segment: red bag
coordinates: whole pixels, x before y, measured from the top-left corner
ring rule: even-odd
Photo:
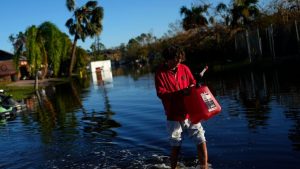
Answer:
[[[202,120],[206,120],[221,112],[221,107],[206,85],[203,85],[199,87],[193,87],[192,86],[190,95],[184,97],[184,100],[185,108],[189,116],[190,121],[194,124],[199,122]]]

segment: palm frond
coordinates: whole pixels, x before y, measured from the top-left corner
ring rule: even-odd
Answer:
[[[73,11],[75,8],[75,0],[66,0],[66,5],[69,11]]]
[[[95,8],[97,5],[97,1],[89,1],[84,5],[88,8]]]
[[[72,24],[73,26],[73,18],[69,18],[71,19],[68,19],[65,25],[66,25],[66,27],[70,28],[71,26]]]

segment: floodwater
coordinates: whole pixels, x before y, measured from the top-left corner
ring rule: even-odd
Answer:
[[[28,107],[27,111],[19,112],[15,119],[0,124],[0,168],[16,169],[21,168],[81,168],[85,169],[106,168],[110,169],[121,168],[169,168],[169,146],[165,128],[165,118],[162,105],[155,92],[153,74],[143,70],[128,72],[121,69],[112,70],[112,79],[104,83],[97,83],[94,78],[74,81],[75,82],[56,86],[50,86],[23,101]],[[209,156],[210,169],[260,169],[275,168],[296,169],[300,166],[300,88],[299,73],[294,72],[291,77],[287,76],[288,70],[281,70],[259,71],[252,71],[236,72],[232,74],[210,75],[208,71],[205,82],[222,106],[222,112],[209,120],[202,123],[205,129]],[[195,147],[190,139],[185,139],[180,156],[180,168],[194,168],[197,164]]]

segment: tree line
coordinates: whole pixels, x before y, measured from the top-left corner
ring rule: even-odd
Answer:
[[[66,33],[62,33],[52,22],[45,22],[38,26],[32,25],[24,31],[9,37],[14,47],[14,51],[16,60],[21,56],[26,56],[30,66],[32,76],[34,76],[38,70],[42,70],[44,78],[49,69],[53,70],[54,76],[72,75],[72,73],[86,70],[85,68],[91,60],[97,60],[110,59],[118,64],[139,64],[137,65],[149,64],[153,66],[157,65],[162,60],[161,51],[169,44],[177,44],[184,48],[186,52],[187,62],[192,65],[212,63],[222,64],[226,61],[230,60],[232,62],[242,60],[236,53],[235,48],[235,35],[242,31],[250,29],[263,28],[271,24],[276,24],[281,25],[298,20],[300,12],[300,5],[299,0],[271,0],[270,3],[262,7],[259,4],[260,0],[231,0],[229,4],[220,3],[215,6],[211,4],[201,1],[197,1],[189,7],[183,6],[178,10],[182,19],[169,24],[169,29],[162,37],[158,38],[151,33],[143,33],[136,37],[131,38],[127,43],[123,43],[116,47],[107,50],[100,40],[100,35],[102,31],[102,21],[104,14],[104,9],[98,5],[97,1],[87,1],[82,7],[77,7],[74,0],[66,0],[66,6],[69,11],[73,13],[72,17],[65,22],[69,32],[74,38],[72,42]],[[95,41],[91,46],[90,50],[85,50],[76,46],[78,39],[84,42],[87,37],[95,37]]]
[[[16,64],[18,66],[18,61],[21,56],[25,56],[30,66],[29,68],[30,76],[33,77],[37,76],[39,70],[42,72],[42,79],[47,75],[49,68],[53,72],[53,76],[72,76],[73,72],[85,71],[90,59],[88,52],[84,49],[76,45],[78,40],[82,40],[84,42],[87,37],[99,36],[102,30],[103,8],[99,6],[97,1],[89,1],[81,7],[77,7],[74,0],[66,0],[66,6],[69,11],[73,13],[72,17],[67,20],[65,25],[69,30],[70,35],[74,36],[73,43],[70,39],[68,35],[60,31],[57,26],[50,22],[45,22],[38,26],[34,25],[28,27],[24,32],[20,32],[15,35],[10,35],[9,39],[13,45]]]
[[[158,64],[162,60],[161,52],[166,45],[171,44],[176,44],[184,48],[187,58],[187,63],[195,67],[201,64],[224,64],[228,62],[239,62],[247,57],[247,53],[242,56],[239,55],[239,51],[235,50],[236,36],[243,31],[250,30],[262,29],[266,28],[270,25],[278,25],[285,26],[289,23],[299,21],[300,7],[300,0],[271,0],[268,4],[261,6],[260,2],[264,2],[257,0],[231,0],[229,4],[220,3],[215,6],[211,4],[201,1],[193,4],[189,7],[184,6],[179,9],[182,19],[170,24],[168,32],[160,38],[155,37],[150,33],[144,33],[136,37],[129,40],[127,44],[122,44],[114,49],[114,53],[119,54],[113,56],[112,59],[118,61],[122,60],[134,64],[136,60],[145,60],[152,65]]]

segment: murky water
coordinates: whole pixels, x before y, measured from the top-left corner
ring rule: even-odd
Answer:
[[[28,106],[28,110],[17,114],[16,118],[0,125],[0,168],[105,168],[169,168],[169,146],[165,128],[165,118],[162,105],[155,92],[153,74],[144,72],[140,70],[132,73],[125,73],[121,70],[113,70],[113,78],[111,83],[100,84],[94,83],[92,79],[87,79],[69,84],[49,87],[24,101]],[[210,76],[208,72],[205,82],[219,101],[222,107],[222,113],[202,123],[206,131],[210,168],[217,169],[254,169],[276,168],[295,169],[300,166],[300,88],[299,73],[290,78],[281,70],[274,70],[270,71],[252,71]],[[187,138],[183,143],[180,159],[181,168],[194,168],[197,164],[195,145]]]

